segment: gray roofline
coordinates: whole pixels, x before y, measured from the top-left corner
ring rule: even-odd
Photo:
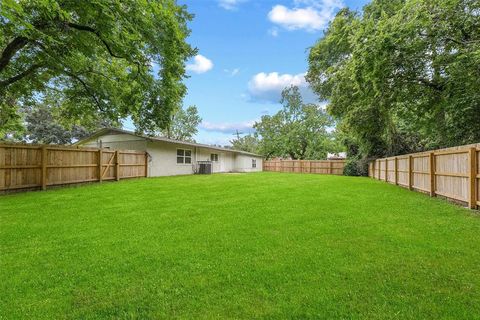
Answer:
[[[105,133],[110,131],[114,131],[118,133],[122,133],[127,134],[146,139],[153,141],[160,141],[165,142],[185,145],[199,147],[207,148],[220,151],[226,151],[230,152],[237,153],[259,157],[263,157],[263,156],[256,154],[240,150],[230,149],[214,146],[178,140],[166,138],[167,137],[154,137],[138,134],[134,132],[126,130],[114,128],[102,128],[91,135],[85,138],[74,143],[74,145],[79,145],[85,142],[100,136]]]

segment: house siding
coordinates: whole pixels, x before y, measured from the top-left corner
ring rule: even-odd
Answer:
[[[147,141],[147,151],[150,155],[149,170],[149,176],[163,176],[180,175],[193,174],[193,163],[195,163],[195,148],[193,147],[179,144],[175,144],[159,141]],[[176,164],[177,154],[177,149],[187,149],[192,150],[192,164]]]
[[[236,154],[235,161],[235,167],[237,172],[259,172],[263,170],[263,160],[261,157],[250,155],[240,154]],[[252,159],[256,159],[256,168],[252,168]]]
[[[99,148],[101,146],[104,148],[132,150],[146,151],[147,144],[145,138],[133,136],[128,134],[107,134],[109,135],[104,135],[94,140],[87,141],[81,144],[82,146]]]
[[[100,147],[100,145],[105,148],[146,151],[150,156],[148,166],[148,177],[161,176],[185,175],[194,173],[195,165],[198,161],[211,160],[211,153],[218,154],[218,161],[212,163],[212,169],[213,173],[229,172],[247,172],[262,171],[262,158],[258,156],[241,154],[234,151],[226,151],[197,146],[183,145],[185,144],[155,140],[151,140],[129,134],[123,134],[109,133],[101,136],[95,139],[85,141],[80,144],[86,147]],[[192,164],[177,164],[177,149],[188,149],[192,151]],[[252,169],[252,159],[257,159],[257,167]]]

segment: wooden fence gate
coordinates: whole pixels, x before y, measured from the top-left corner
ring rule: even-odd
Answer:
[[[4,144],[0,144],[0,191],[41,188],[43,190],[50,186],[109,180],[118,180],[126,178],[146,177],[148,170],[148,153],[141,151],[101,149],[95,148],[85,148],[45,145]]]

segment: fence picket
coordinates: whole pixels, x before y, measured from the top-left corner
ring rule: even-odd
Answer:
[[[97,181],[110,180],[116,180],[129,177],[146,177],[148,170],[148,164],[146,152],[123,150],[116,150],[92,148],[83,148],[62,146],[44,145],[0,144],[0,192],[11,190],[16,190],[37,188],[45,190],[48,186]],[[122,159],[122,163],[116,160],[115,164],[103,164],[103,156],[107,153],[111,153],[114,159]],[[115,176],[109,171],[110,165],[114,166]]]
[[[329,174],[342,175],[345,164],[345,160],[283,160],[267,160],[263,162],[263,171],[288,172],[310,173],[323,174]]]
[[[469,145],[437,150],[426,152],[394,157],[395,164],[394,169],[394,181],[396,185],[402,186],[412,190],[426,193],[433,197],[437,195],[467,204],[469,208],[477,209],[480,202],[479,182],[480,174],[480,167],[478,161],[478,154],[480,150],[480,144]],[[388,178],[389,173],[388,164],[391,159],[384,158],[372,161],[369,172],[369,176],[375,179],[391,182],[392,179]],[[402,161],[402,166],[399,170],[399,161]],[[402,178],[399,183],[399,174],[401,173]],[[381,176],[381,172],[385,172],[385,177]],[[404,159],[409,159],[405,164]],[[384,164],[384,170],[381,169]]]

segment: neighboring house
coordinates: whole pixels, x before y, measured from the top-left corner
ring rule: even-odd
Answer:
[[[89,147],[119,149],[146,151],[150,156],[148,167],[148,177],[191,174],[196,172],[198,168],[198,161],[212,161],[212,172],[249,172],[262,171],[263,161],[262,156],[251,153],[195,143],[181,141],[170,139],[163,137],[150,137],[136,134],[132,132],[124,130],[109,128],[105,128],[98,131],[89,137],[79,141],[75,145]]]
[[[345,160],[346,158],[346,152],[341,152],[337,153],[327,153],[327,160]]]

